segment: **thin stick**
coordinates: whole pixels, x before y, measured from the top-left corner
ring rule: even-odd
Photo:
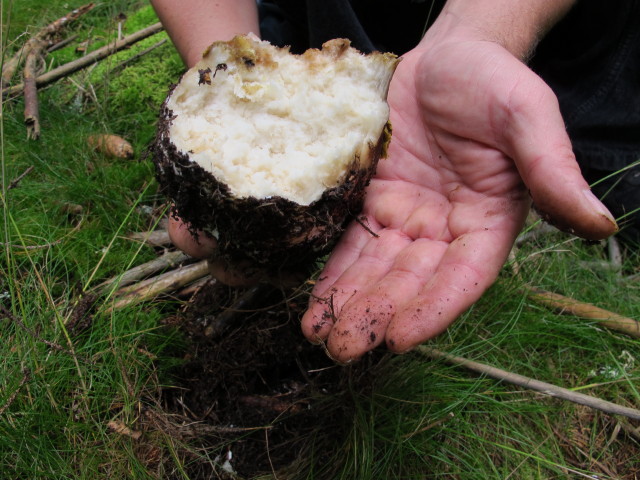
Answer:
[[[443,360],[448,363],[468,369],[477,373],[486,375],[492,378],[543,393],[543,394],[563,399],[611,414],[621,415],[633,419],[640,420],[640,410],[620,405],[592,396],[576,392],[548,383],[514,373],[499,369],[495,367],[452,355],[427,346],[418,346],[416,352],[433,359]]]
[[[620,244],[616,238],[613,236],[608,238],[607,243],[607,248],[608,252],[609,260],[612,265],[617,268],[622,268],[622,258],[623,260]]]
[[[210,274],[203,277],[177,292],[176,291],[176,296],[182,298],[190,296],[194,294],[198,291],[213,278]]]
[[[36,38],[41,38],[52,37],[60,31],[60,30],[73,21],[77,20],[79,17],[93,9],[96,3],[90,3],[75,9],[68,14],[51,23],[42,29],[36,34]]]
[[[208,274],[208,261],[204,260],[197,263],[178,269],[121,289],[117,294],[120,298],[116,300],[112,306],[107,309],[107,313],[128,306],[152,299],[161,294],[170,292],[178,289]]]
[[[6,242],[0,242],[0,246],[7,246],[10,248],[18,250],[29,251],[41,250],[51,248],[58,245],[64,241],[64,237],[57,240],[46,244],[38,245],[26,245],[13,244]]]
[[[3,63],[2,74],[0,78],[0,86],[4,89],[10,82],[15,74],[16,71],[25,59],[26,53],[28,53],[29,47],[27,42],[12,58],[7,60]]]
[[[134,240],[140,241],[146,244],[154,246],[163,246],[170,245],[172,242],[170,238],[167,230],[153,230],[155,231],[138,232],[134,232],[127,235],[127,238]]]
[[[43,61],[43,57],[46,45],[44,41],[40,41],[34,43],[27,54],[25,62],[24,74],[23,78],[24,84],[23,95],[24,93],[24,122],[27,128],[27,139],[37,140],[40,135],[39,108],[36,80],[39,63]]]
[[[79,35],[76,34],[71,36],[52,45],[48,47],[47,52],[51,53],[64,47],[68,45],[77,39]]]
[[[183,266],[173,270],[164,273],[154,277],[148,278],[137,283],[122,287],[114,294],[117,296],[122,296],[139,291],[143,291],[148,287],[160,281],[165,282],[173,279],[178,282],[182,281],[183,276],[191,276],[190,270],[187,270],[188,267],[192,267],[194,264],[191,265]]]
[[[174,267],[190,258],[189,256],[180,251],[169,252],[153,260],[137,266],[100,284],[96,288],[103,293],[116,285],[123,287],[170,267]]]
[[[25,43],[23,47],[10,59],[4,62],[2,72],[1,83],[3,87],[9,84],[14,75],[16,70],[25,59],[35,43],[45,42],[45,47],[51,43],[53,37],[58,33],[67,25],[92,9],[96,4],[90,3],[72,11],[68,14],[51,23],[39,31]]]
[[[147,54],[158,48],[167,42],[167,38],[161,40],[153,45],[124,60],[113,68],[110,73],[112,74],[118,72],[123,69],[127,67],[129,64],[134,62],[138,59]]]
[[[564,313],[570,314],[587,319],[594,320],[606,327],[610,329],[624,333],[635,338],[640,338],[640,323],[634,319],[617,314],[588,303],[581,302],[566,296],[550,292],[531,286],[524,286],[525,290],[530,299],[538,303]]]
[[[158,22],[146,28],[96,50],[85,56],[54,69],[36,78],[36,86],[40,88],[87,67],[133,44],[159,32],[163,29],[162,24]],[[24,88],[23,83],[2,89],[3,98],[10,97],[19,94]]]
[[[20,181],[30,173],[31,173],[32,170],[33,172],[34,166],[29,166],[25,171],[13,180],[10,183],[7,187],[7,191],[17,187]]]
[[[370,234],[375,238],[379,238],[379,235],[372,230],[365,222],[367,222],[367,217],[364,215],[360,216],[355,216],[355,221],[359,224]]]
[[[635,428],[631,425],[625,421],[619,421],[618,425],[619,424],[624,432],[629,436],[635,440],[635,441],[640,442],[640,427],[636,428]]]

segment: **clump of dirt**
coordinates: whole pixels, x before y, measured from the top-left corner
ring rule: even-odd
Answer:
[[[199,291],[184,311],[168,320],[187,332],[188,341],[183,364],[175,371],[176,387],[164,391],[163,410],[195,423],[200,433],[195,440],[200,448],[222,446],[216,462],[193,461],[189,478],[226,478],[221,464],[233,469],[233,478],[251,478],[261,474],[281,471],[295,463],[298,470],[304,468],[302,459],[314,457],[314,465],[326,465],[330,459],[322,457],[335,452],[337,438],[342,438],[350,422],[348,391],[357,383],[360,390],[370,388],[372,366],[380,360],[382,352],[372,353],[352,367],[337,366],[325,353],[322,346],[312,345],[305,340],[300,330],[299,320],[306,307],[308,295],[301,291],[282,291],[266,286],[239,290],[211,282]],[[221,318],[224,326],[217,325]]]

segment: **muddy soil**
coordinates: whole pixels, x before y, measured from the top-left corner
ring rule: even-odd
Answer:
[[[331,459],[345,434],[351,418],[349,394],[350,389],[367,389],[371,382],[372,366],[378,364],[384,352],[371,353],[354,367],[339,367],[326,355],[322,347],[308,343],[301,334],[299,320],[306,306],[308,293],[304,291],[282,291],[266,286],[250,289],[234,289],[210,282],[197,293],[184,311],[167,319],[167,323],[178,325],[188,336],[182,364],[174,372],[174,387],[163,392],[163,410],[197,426],[190,442],[203,451],[218,451],[213,458],[193,457],[188,478],[254,478],[262,474],[279,473],[278,478],[303,476],[308,467],[325,471],[326,478],[331,478]]]

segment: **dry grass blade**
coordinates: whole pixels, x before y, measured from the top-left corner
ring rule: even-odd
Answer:
[[[588,303],[578,301],[569,297],[539,289],[531,286],[525,286],[528,297],[535,302],[559,311],[562,313],[568,313],[582,318],[594,320],[600,324],[610,329],[624,333],[635,338],[640,338],[640,323],[634,319],[617,314]]]
[[[563,399],[611,414],[620,415],[640,421],[640,410],[624,406],[595,397],[576,392],[548,383],[507,371],[488,365],[480,363],[461,357],[452,355],[427,346],[419,346],[416,351],[421,354],[433,359],[443,360],[448,363],[468,369],[477,373],[486,375],[492,378],[540,392],[546,395]]]

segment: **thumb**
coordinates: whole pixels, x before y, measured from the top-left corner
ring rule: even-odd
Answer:
[[[560,229],[587,239],[596,240],[608,237],[617,231],[618,227],[612,215],[602,203],[592,193],[587,183],[583,178],[571,146],[560,111],[557,98],[550,88],[537,76],[531,75],[524,81],[532,83],[512,90],[510,94],[508,112],[509,119],[504,134],[506,149],[514,160],[522,178],[529,189],[535,206],[544,219]]]

